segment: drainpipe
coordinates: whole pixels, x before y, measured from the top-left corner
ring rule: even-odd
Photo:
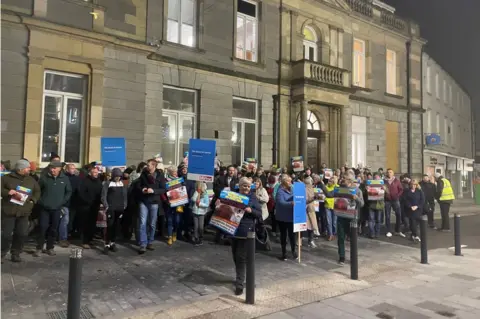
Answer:
[[[427,172],[423,171],[425,170],[425,160],[424,155],[425,145],[424,124],[424,117],[422,112],[421,119],[421,141],[422,145],[421,152],[422,159],[421,164],[422,162],[422,167],[421,169],[424,175]],[[421,95],[421,103],[422,109],[424,112],[423,105],[423,99],[424,101],[423,95],[424,91],[423,84],[423,54],[424,50],[422,45],[421,54],[421,60],[420,64],[421,64],[420,84],[421,91],[420,89]],[[426,132],[429,133],[431,132]]]
[[[278,159],[278,141],[279,133],[278,135],[279,130],[278,125],[279,127],[279,95],[273,95],[273,135],[272,156],[272,164],[276,164],[278,165],[277,161]]]
[[[411,122],[412,118],[411,104],[410,99],[411,101],[411,79],[410,81],[411,73],[411,62],[410,58],[411,50],[411,42],[407,41],[406,45],[407,57],[407,170],[409,175],[412,176],[412,126]]]
[[[273,128],[273,140],[272,159],[273,163],[271,164],[275,164],[279,167],[282,167],[282,164],[278,163],[279,159],[279,152],[280,122],[280,112],[281,94],[282,72],[282,56],[283,34],[282,30],[283,26],[283,0],[280,0],[279,13],[279,32],[278,71],[277,94],[274,98],[273,121],[274,119]]]

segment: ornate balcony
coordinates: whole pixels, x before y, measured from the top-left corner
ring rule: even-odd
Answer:
[[[308,82],[331,85],[340,87],[347,88],[351,87],[350,82],[350,72],[347,70],[331,66],[308,60],[301,60],[293,63],[293,70],[292,77],[294,81],[302,80]]]
[[[385,11],[381,11],[381,21],[386,25],[400,31],[404,31],[406,27],[406,23],[401,19],[397,17],[393,14]]]
[[[349,5],[352,10],[366,16],[371,17],[373,16],[373,7],[371,3],[371,1],[359,0],[346,0],[347,4]]]

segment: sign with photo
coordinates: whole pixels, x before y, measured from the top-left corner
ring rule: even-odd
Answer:
[[[336,187],[334,190],[334,212],[337,217],[352,219],[356,218],[357,214],[357,203],[354,198],[357,192],[357,188],[353,187]]]
[[[332,178],[333,176],[333,170],[331,169],[324,169],[324,179],[327,179],[328,180]]]
[[[167,195],[170,205],[172,208],[184,205],[188,203],[189,201],[188,194],[186,188],[183,184],[184,183],[184,179],[182,178],[178,178],[166,183]]]
[[[304,171],[304,163],[303,156],[297,156],[291,158],[291,162],[292,168],[294,172],[300,172]]]
[[[320,204],[321,203],[323,203],[325,199],[325,196],[321,188],[314,188],[314,191],[315,199],[313,203],[315,210],[315,212],[319,212]]]
[[[369,201],[373,201],[384,200],[385,196],[385,190],[384,181],[382,180],[367,180],[366,187],[367,192]]]
[[[16,189],[16,193],[13,195],[12,196],[10,202],[11,202],[18,205],[23,206],[31,194],[31,189],[20,186],[17,186]]]
[[[220,196],[216,203],[215,211],[210,221],[210,225],[211,225],[230,235],[234,236],[242,219],[245,212],[244,210],[248,205],[249,201],[249,197],[240,194],[235,192],[223,190],[220,194]]]

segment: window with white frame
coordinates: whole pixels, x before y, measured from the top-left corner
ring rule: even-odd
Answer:
[[[437,72],[435,75],[435,84],[436,98],[439,99],[440,99],[440,94],[439,79],[439,75]]]
[[[351,147],[352,145],[352,166],[356,167],[358,165],[365,165],[367,160],[366,156],[367,146],[367,118],[358,116],[352,116],[352,142]]]
[[[436,115],[436,128],[435,126],[436,132],[434,132],[441,135],[440,121],[440,115],[438,112]],[[444,137],[443,135],[443,137],[441,136],[442,140]]]
[[[253,62],[257,62],[258,56],[258,4],[256,1],[244,0],[238,0],[237,3],[236,30],[236,58]]]
[[[168,0],[168,9],[167,32],[167,41],[180,44],[191,47],[195,46],[196,26],[195,16],[196,14],[196,0]]]
[[[387,49],[386,52],[386,92],[390,94],[397,94],[396,79],[396,52],[392,50]]]
[[[178,165],[183,157],[184,153],[188,151],[189,147],[189,139],[195,137],[196,127],[196,116],[197,108],[196,104],[197,98],[196,91],[187,89],[164,86],[163,89],[162,129],[162,155],[164,164]]]
[[[443,133],[444,131],[443,135],[445,139],[445,141],[448,145],[449,141],[449,132],[448,121],[446,117],[444,119],[444,126]]]
[[[232,164],[241,164],[245,158],[257,158],[258,140],[258,125],[257,121],[258,103],[256,100],[251,100],[235,97],[233,100],[232,123],[232,135],[231,139],[232,143]]]
[[[431,92],[431,69],[429,65],[427,65],[426,72],[426,77],[425,81],[426,87],[426,92],[430,94]]]
[[[426,133],[434,133],[430,130],[432,129],[431,124],[431,111],[429,108],[426,112]]]
[[[48,164],[51,152],[59,155],[62,161],[70,163],[82,164],[84,135],[84,124],[85,120],[84,116],[86,97],[86,88],[87,78],[81,75],[52,71],[45,71],[44,78],[43,103],[42,136],[41,155],[40,161],[43,165]]]
[[[454,133],[454,127],[453,120],[451,120],[450,123],[450,144],[453,146],[455,146]]]
[[[311,27],[306,25],[303,31],[303,37],[304,35],[303,43],[304,57],[306,60],[317,61],[317,43],[318,39],[315,30]]]
[[[447,102],[447,93],[448,95],[446,80],[443,80],[443,99],[446,104]]]
[[[354,39],[353,52],[353,85],[361,87],[365,87],[366,72],[365,61],[366,54],[365,51],[365,41],[358,39]]]
[[[453,86],[449,85],[448,97],[449,101],[451,107],[453,107],[453,102],[452,91],[452,87]]]

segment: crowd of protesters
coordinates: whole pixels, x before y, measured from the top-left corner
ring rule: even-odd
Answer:
[[[43,254],[55,255],[54,246],[69,247],[69,241],[78,239],[84,249],[90,249],[95,243],[94,238],[101,228],[102,249],[105,254],[118,251],[117,240],[130,241],[134,235],[140,255],[155,249],[154,242],[156,238],[164,238],[170,247],[179,239],[199,246],[203,245],[204,226],[208,225],[221,191],[225,189],[234,190],[249,197],[249,203],[235,236],[227,236],[217,229],[215,239],[216,243],[230,243],[237,272],[236,293],[242,294],[245,275],[246,251],[246,235],[248,231],[258,231],[257,225],[262,225],[273,238],[279,236],[282,252],[280,259],[287,260],[287,237],[294,260],[298,255],[298,245],[293,230],[293,202],[292,183],[296,181],[305,183],[307,198],[307,230],[305,234],[309,247],[316,248],[315,240],[323,237],[328,241],[338,240],[339,264],[345,263],[345,243],[350,233],[350,220],[343,217],[336,217],[334,210],[334,188],[340,186],[353,187],[357,190],[354,196],[358,209],[357,219],[360,233],[371,238],[379,238],[381,225],[385,223],[385,236],[390,237],[394,234],[419,242],[417,223],[423,214],[427,214],[430,227],[435,228],[433,217],[436,199],[440,205],[442,224],[440,230],[449,231],[449,208],[454,198],[450,182],[438,173],[435,177],[425,175],[420,183],[406,175],[396,177],[392,169],[373,171],[368,169],[341,167],[333,171],[333,177],[325,178],[326,163],[322,165],[316,175],[309,166],[302,172],[293,173],[288,167],[280,168],[273,166],[266,171],[260,166],[251,168],[247,165],[222,167],[220,163],[215,165],[215,181],[209,184],[187,180],[188,158],[184,158],[178,167],[170,166],[165,168],[160,158],[153,158],[122,170],[118,168],[104,171],[96,162],[77,169],[74,164],[63,163],[57,154],[51,154],[50,164],[37,174],[34,164],[25,159],[18,160],[12,169],[2,162],[2,192],[2,262],[9,251],[13,262],[20,262],[24,243],[29,234],[36,237],[36,248],[32,256],[39,257]],[[182,176],[190,200],[188,204],[171,209],[166,192],[166,183]],[[385,199],[375,201],[369,200],[365,185],[367,180],[384,180]],[[391,210],[395,213],[395,227],[392,234],[391,219]],[[321,194],[315,193],[313,188],[321,188]],[[208,190],[213,190],[213,199],[209,197]],[[17,198],[23,198],[20,205]]]

